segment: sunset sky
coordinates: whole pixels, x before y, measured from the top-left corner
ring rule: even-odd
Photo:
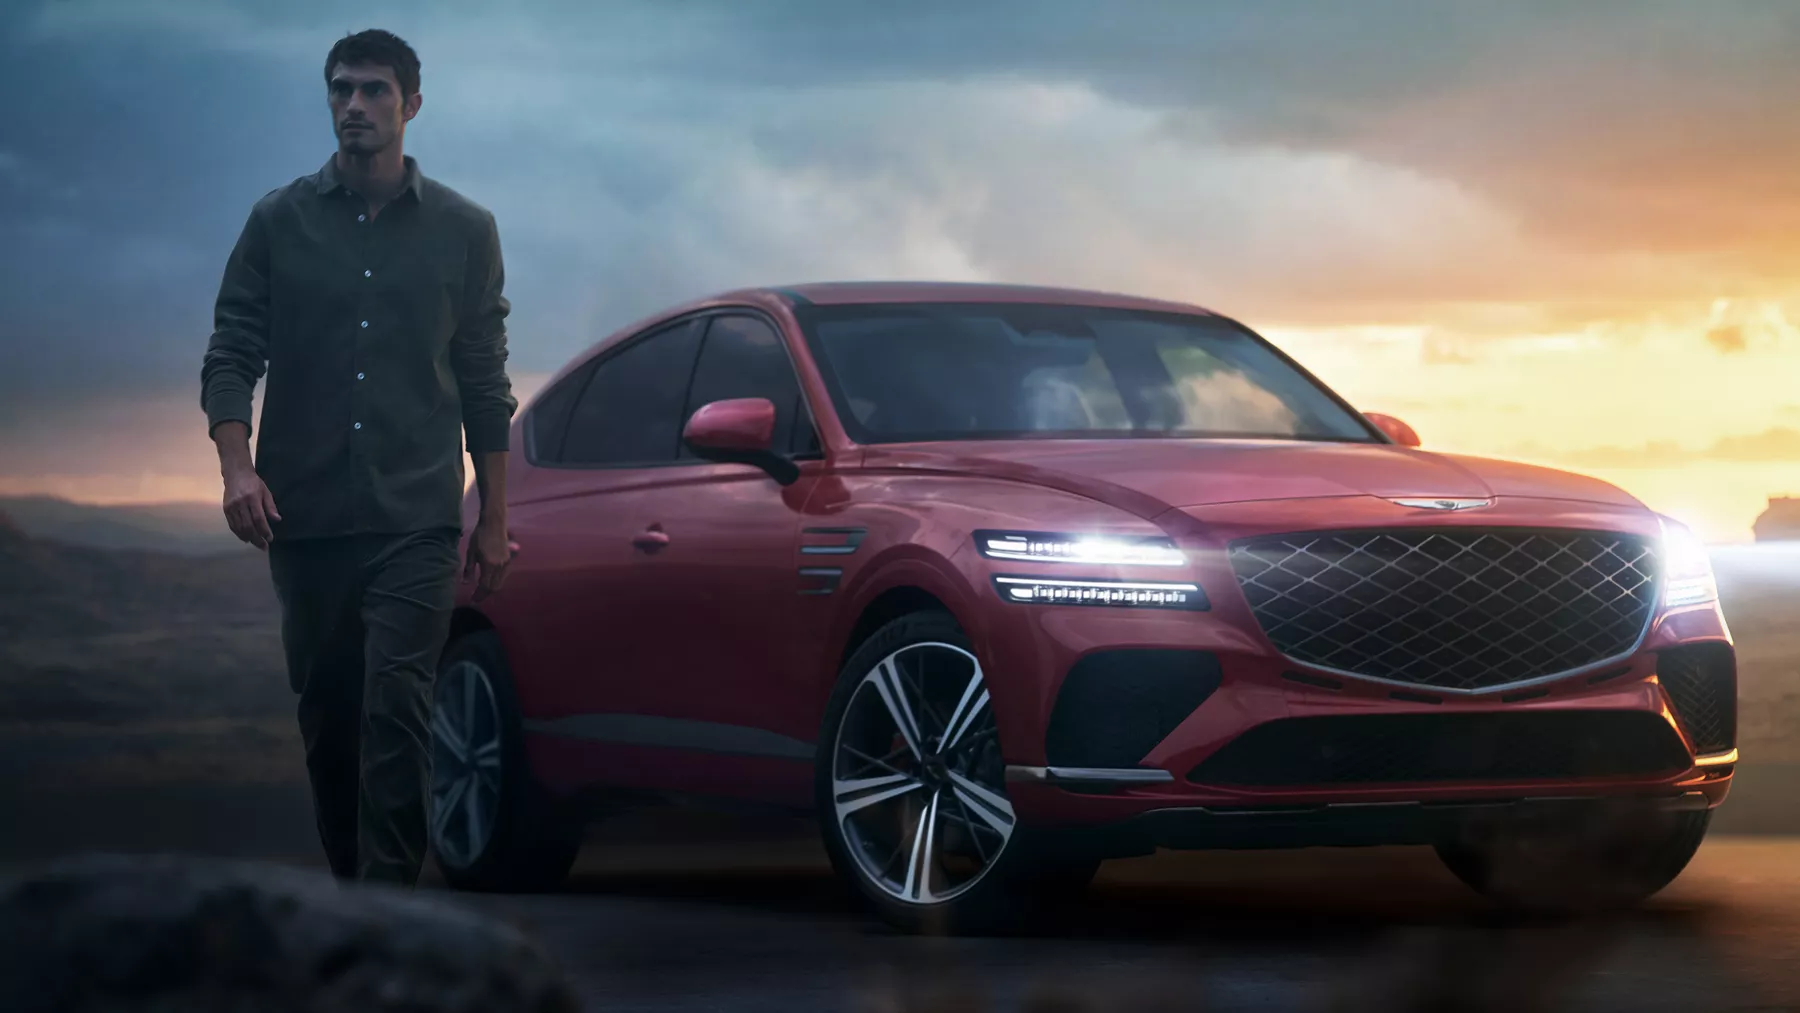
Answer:
[[[424,170],[496,212],[507,262],[513,368],[522,396],[576,351],[618,325],[674,301],[743,284],[882,277],[1067,284],[1190,300],[1242,319],[1283,346],[1363,409],[1400,414],[1431,448],[1525,460],[1598,474],[1719,541],[1744,540],[1768,496],[1800,490],[1800,4],[1771,2],[1059,3],[1042,0],[506,3],[169,0],[25,0],[0,10],[0,305],[0,493],[50,492],[94,501],[216,499],[219,479],[198,403],[198,376],[221,267],[251,204],[266,191],[318,168],[333,148],[321,63],[335,38],[363,27],[389,27],[421,52],[425,103],[406,140]]]

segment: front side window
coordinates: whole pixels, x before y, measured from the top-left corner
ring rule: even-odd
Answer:
[[[1204,316],[1037,304],[896,304],[807,307],[802,312],[803,327],[848,432],[862,443],[973,439],[1043,438],[1220,437],[1379,442],[1360,417],[1257,337],[1231,322]]]
[[[743,398],[765,398],[776,406],[776,419],[771,446],[779,453],[797,449],[796,424],[807,428],[798,438],[798,445],[815,447],[798,382],[788,353],[777,331],[761,318],[744,315],[715,315],[708,325],[686,406],[685,418],[710,402]],[[692,458],[692,452],[683,447],[682,456]]]
[[[700,324],[692,319],[638,338],[602,358],[571,412],[562,446],[561,461],[564,465],[619,466],[666,464],[677,459],[685,396],[698,349]]]

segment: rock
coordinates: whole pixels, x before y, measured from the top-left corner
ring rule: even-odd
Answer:
[[[97,1013],[267,1011],[370,1013],[446,1011],[572,1013],[581,1007],[559,971],[539,948],[518,931],[453,904],[382,887],[343,887],[326,875],[270,864],[181,857],[81,856],[20,876],[0,891],[0,992],[10,1013]]]
[[[1761,542],[1790,541],[1800,541],[1800,496],[1775,496],[1769,498],[1767,508],[1753,523],[1754,540]]]

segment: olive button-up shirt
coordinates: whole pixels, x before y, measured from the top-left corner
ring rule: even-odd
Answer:
[[[459,526],[465,480],[462,454],[507,450],[515,401],[505,369],[507,301],[496,225],[490,212],[422,174],[408,156],[405,188],[372,218],[366,200],[341,184],[333,162],[266,195],[253,208],[227,264],[215,308],[215,327],[202,363],[202,403],[210,429],[227,420],[251,425],[252,393],[259,378],[265,381],[255,463],[283,519],[272,527],[277,540]]]

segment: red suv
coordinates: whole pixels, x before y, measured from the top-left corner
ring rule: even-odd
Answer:
[[[752,800],[816,812],[832,862],[890,922],[913,929],[978,930],[1085,886],[1102,859],[1169,849],[1430,843],[1463,881],[1508,905],[1631,904],[1672,881],[1698,847],[1736,763],[1735,656],[1704,548],[1682,527],[1600,480],[1534,467],[1424,451],[1403,422],[1359,412],[1243,324],[1196,307],[1124,296],[1024,287],[882,283],[739,291],[678,308],[607,338],[564,368],[516,419],[508,512],[521,553],[499,595],[460,605],[437,687],[434,852],[450,883],[475,890],[541,888],[566,874],[595,799],[671,793]]]

